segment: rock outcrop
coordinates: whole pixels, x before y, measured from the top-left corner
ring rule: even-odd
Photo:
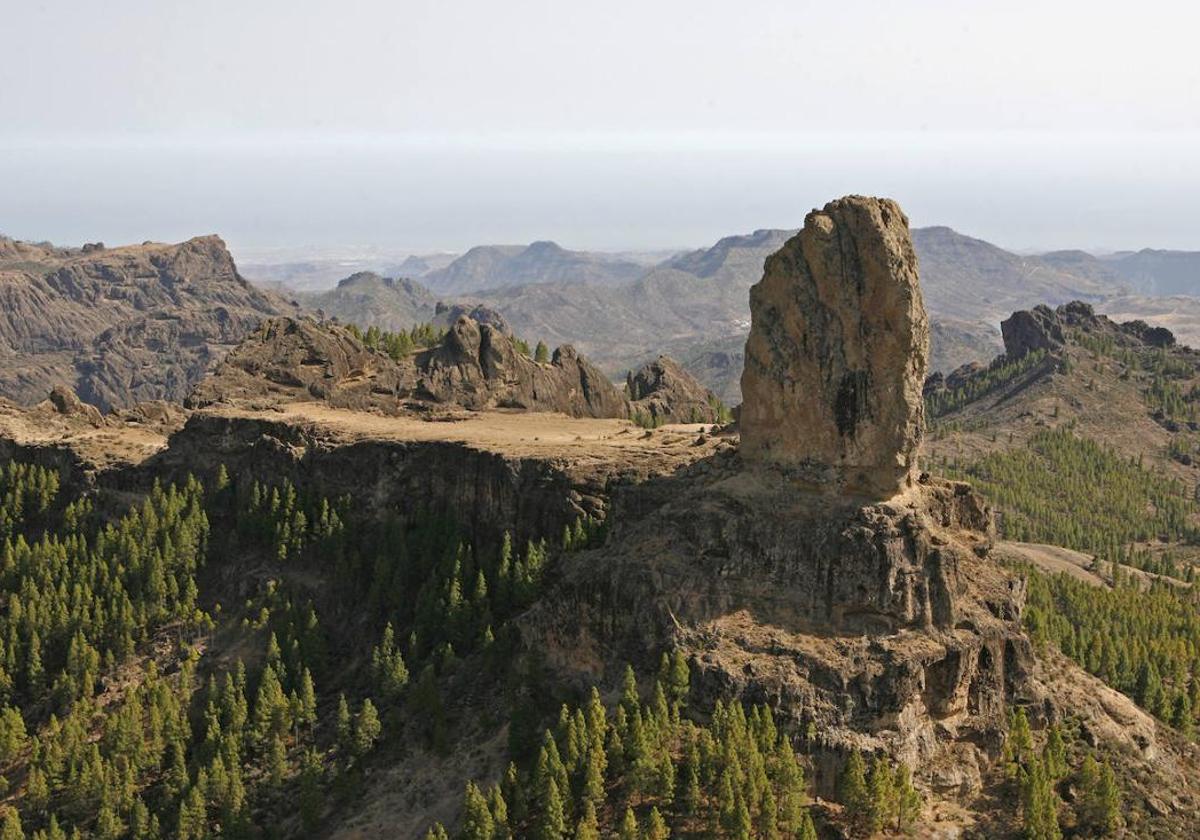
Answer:
[[[320,324],[307,320],[285,318],[268,320],[223,360],[212,375],[203,380],[187,398],[186,405],[191,408],[201,408],[219,403],[261,405],[279,401],[322,400],[337,408],[395,410],[400,399],[414,390],[418,384],[413,364],[399,365],[385,354],[368,348],[345,327],[330,323]]]
[[[36,404],[54,385],[67,387],[105,411],[143,401],[161,399],[180,401],[227,350],[255,329],[262,319],[294,310],[281,298],[254,288],[239,275],[227,248],[218,237],[206,235],[177,245],[147,244],[115,248],[98,245],[76,250],[8,241],[0,256],[0,394],[26,406]]]
[[[629,402],[603,374],[569,346],[557,348],[550,363],[537,363],[519,351],[513,339],[496,327],[461,316],[437,346],[397,359],[367,347],[346,328],[336,324],[286,318],[270,320],[239,346],[189,395],[187,406],[198,409],[216,404],[262,406],[277,403],[318,400],[340,408],[392,413],[434,405],[479,410],[502,408],[560,412],[573,416],[623,418],[629,415]]]
[[[549,364],[538,363],[518,351],[512,339],[491,324],[482,324],[463,316],[453,325],[440,346],[421,354],[416,361],[420,371],[420,393],[438,402],[452,403],[474,410],[490,408],[517,408],[538,411],[557,411],[574,416],[623,417],[628,416],[628,403],[612,383],[569,345],[558,347]]]
[[[763,279],[750,290],[751,327],[742,382],[743,405],[740,419],[743,457],[749,461],[773,464],[801,471],[812,484],[884,499],[911,485],[916,477],[915,454],[921,440],[923,417],[922,389],[927,368],[929,328],[918,281],[917,264],[905,215],[894,201],[853,196],[832,202],[806,216],[804,228],[766,261]]]
[[[823,741],[813,745],[817,790],[828,791],[849,747],[883,750],[918,768],[927,785],[978,787],[981,769],[998,754],[1008,702],[1041,699],[1031,676],[1034,652],[1020,626],[1024,585],[987,559],[994,537],[991,509],[968,485],[919,475],[915,455],[924,428],[921,401],[928,333],[905,217],[893,202],[851,196],[810,215],[804,230],[767,261],[763,280],[752,292],[753,325],[747,353],[740,451],[707,458],[676,474],[614,494],[608,543],[601,549],[564,557],[558,585],[524,620],[525,638],[563,672],[594,680],[599,662],[653,662],[663,647],[688,650],[700,693],[771,703],[785,720],[815,723]]]
[[[720,402],[714,394],[702,385],[673,359],[660,355],[656,360],[645,363],[638,370],[627,373],[626,394],[631,400],[634,414],[640,413],[655,425],[666,423],[720,423]]]
[[[1061,348],[1065,342],[1062,325],[1054,310],[1045,305],[1039,305],[1030,310],[1023,310],[1015,312],[1001,323],[1001,328],[1006,355],[1011,359],[1019,359],[1031,352],[1038,350],[1052,351]]]

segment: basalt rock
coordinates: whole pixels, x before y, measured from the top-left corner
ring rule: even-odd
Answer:
[[[832,202],[806,216],[804,228],[766,261],[763,279],[750,290],[751,327],[742,382],[743,405],[740,419],[743,457],[751,461],[797,469],[814,484],[846,492],[884,499],[911,485],[916,476],[915,455],[923,434],[923,388],[928,358],[929,327],[918,281],[917,262],[904,212],[891,200],[852,196]]]
[[[631,399],[634,413],[640,412],[656,425],[664,423],[718,423],[717,397],[668,356],[660,356],[627,375],[626,393]]]
[[[1006,355],[1011,359],[1018,359],[1036,350],[1052,351],[1061,348],[1066,341],[1061,322],[1055,311],[1044,305],[1039,305],[1030,310],[1023,310],[1015,312],[1001,323],[1001,327]]]
[[[549,364],[538,363],[518,351],[512,339],[496,327],[462,316],[453,325],[440,346],[420,355],[417,361],[420,372],[420,393],[438,402],[453,403],[474,410],[493,408],[516,408],[537,411],[557,411],[574,416],[623,417],[628,415],[628,403],[607,378],[569,345],[557,348]]]

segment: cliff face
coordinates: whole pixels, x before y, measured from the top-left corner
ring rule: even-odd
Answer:
[[[283,300],[253,288],[239,274],[221,239],[207,235],[176,245],[149,244],[110,249],[92,245],[77,251],[19,244],[0,255],[0,394],[26,406],[39,402],[54,385],[65,385],[103,409],[129,406],[142,400],[163,399],[179,401],[228,348],[250,333],[263,318],[292,310]]]
[[[511,338],[492,324],[481,324],[466,316],[458,318],[441,345],[418,356],[416,363],[420,373],[420,392],[441,403],[454,403],[473,410],[492,408],[517,408],[538,411],[558,411],[572,416],[625,417],[629,411],[626,399],[601,372],[568,345],[557,348],[549,364],[538,363],[518,351]]]
[[[904,214],[893,201],[853,196],[832,202],[807,216],[803,229],[766,261],[763,279],[750,290],[751,327],[742,382],[743,404],[740,419],[743,455],[748,459],[806,470],[813,483],[884,499],[912,483],[923,426],[922,387],[927,369],[929,329],[917,275],[917,263]]]
[[[753,292],[740,452],[704,459],[675,475],[620,492],[613,498],[612,535],[603,549],[565,557],[559,585],[524,619],[530,647],[548,654],[558,668],[587,680],[604,661],[652,661],[662,647],[688,650],[705,692],[772,702],[783,716],[816,723],[827,742],[818,746],[818,764],[828,758],[830,773],[818,773],[818,790],[829,783],[847,745],[886,750],[917,767],[930,785],[979,786],[979,768],[995,757],[1008,701],[1039,696],[1031,679],[1032,649],[1020,625],[1024,587],[988,559],[993,534],[991,510],[968,485],[920,478],[914,454],[924,429],[920,397],[928,335],[905,218],[893,202],[853,197],[810,214],[803,231],[767,262],[763,281]]]

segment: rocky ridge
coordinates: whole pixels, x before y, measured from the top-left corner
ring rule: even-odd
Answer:
[[[180,401],[229,348],[250,333],[263,319],[295,310],[283,299],[255,288],[240,276],[225,245],[218,237],[207,235],[176,245],[147,244],[108,249],[98,243],[76,250],[8,241],[0,260],[0,395],[29,406],[39,401],[55,386],[65,386],[78,393],[80,398],[105,410],[157,399]]]
[[[634,404],[595,367],[568,345],[557,348],[548,363],[539,363],[524,354],[504,328],[460,315],[437,345],[397,359],[367,347],[353,332],[337,323],[288,318],[270,320],[233,351],[188,397],[187,407],[234,406],[264,407],[287,402],[318,400],[337,408],[380,411],[387,414],[457,408],[478,411],[498,408],[542,412],[559,412],[573,417],[624,418],[652,403],[661,418],[692,417],[699,402],[711,413],[706,391],[669,359],[664,362],[670,373],[647,386],[646,400]]]

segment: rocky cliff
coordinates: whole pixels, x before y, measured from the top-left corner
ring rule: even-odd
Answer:
[[[627,374],[625,393],[632,401],[632,411],[649,419],[652,425],[667,423],[715,423],[721,421],[721,404],[715,394],[703,386],[675,360],[667,356],[660,356]]]
[[[763,282],[753,291],[751,327],[740,452],[716,454],[675,474],[624,490],[613,498],[612,535],[604,548],[564,558],[560,584],[524,620],[526,639],[565,672],[593,680],[605,661],[653,661],[658,650],[674,646],[689,651],[705,693],[771,702],[786,719],[816,722],[825,740],[815,747],[819,790],[827,790],[847,745],[885,750],[918,768],[929,786],[979,786],[981,768],[997,755],[1007,703],[1041,697],[1031,677],[1033,650],[1019,623],[1024,601],[1023,585],[987,559],[993,535],[991,509],[968,485],[921,477],[915,460],[923,426],[920,392],[928,335],[905,216],[891,201],[851,197],[809,215],[804,230],[767,261]]]
[[[743,458],[806,470],[813,484],[884,498],[910,485],[915,477],[915,452],[920,443],[923,423],[922,389],[928,361],[929,328],[918,280],[916,258],[903,211],[892,201],[853,196],[833,202],[807,216],[803,229],[767,260],[762,280],[750,290],[751,327],[742,382],[743,405],[740,420]]]
[[[280,298],[256,289],[240,276],[228,251],[220,238],[207,235],[176,245],[147,244],[109,249],[97,244],[76,250],[12,242],[0,255],[0,395],[30,406],[59,384],[105,410],[153,399],[180,400],[229,348],[250,333],[264,318],[293,310]]]
[[[337,408],[370,409],[390,414],[439,406],[477,411],[498,408],[560,412],[571,416],[623,418],[629,415],[629,402],[604,375],[567,345],[557,349],[548,363],[535,362],[519,350],[513,338],[497,327],[461,315],[437,345],[396,359],[368,347],[348,329],[337,324],[287,318],[268,321],[237,348],[189,395],[187,406],[197,408],[221,404],[257,406],[317,399]]]

